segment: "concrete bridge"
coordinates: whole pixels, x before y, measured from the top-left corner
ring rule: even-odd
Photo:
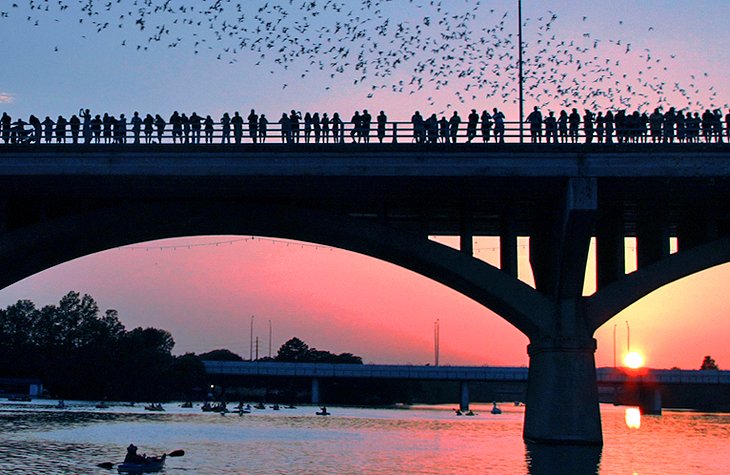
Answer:
[[[469,382],[499,382],[503,383],[528,382],[528,368],[524,367],[380,365],[262,362],[203,361],[207,376],[221,378],[250,377],[310,379],[311,383],[311,403],[320,404],[320,379],[387,379],[429,381],[451,381],[460,383],[459,404],[463,411],[468,410],[470,401]],[[660,386],[683,385],[697,385],[730,387],[730,371],[670,370],[642,369],[638,370],[605,367],[596,369],[596,381],[599,386],[628,387],[638,391],[634,397],[645,414],[661,414],[662,400]]]
[[[602,444],[596,377],[594,332],[620,311],[663,285],[730,260],[730,148],[723,144],[504,145],[488,144],[324,144],[160,145],[46,145],[0,146],[0,288],[57,264],[98,251],[154,239],[193,235],[234,234],[289,238],[335,246],[391,262],[447,285],[493,310],[529,337],[530,360],[524,438],[534,442]],[[497,268],[473,257],[473,241],[476,236],[499,236],[501,265]],[[529,236],[529,251],[536,289],[517,279],[517,236]],[[590,238],[597,242],[597,290],[592,296],[582,296]],[[638,271],[626,275],[624,265],[624,237],[637,238]],[[461,248],[457,251],[427,238],[433,235],[460,235]],[[679,252],[670,255],[669,237],[677,237]]]

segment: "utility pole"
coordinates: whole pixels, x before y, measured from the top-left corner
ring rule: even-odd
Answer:
[[[260,359],[259,358],[259,338],[260,337],[256,336],[256,353],[255,351],[256,360]]]
[[[630,351],[630,329],[628,320],[626,320],[627,334],[627,353],[631,352]]]
[[[250,324],[250,361],[253,361],[253,333],[254,321],[254,317],[252,314]]]
[[[270,319],[269,320],[269,342],[268,353],[268,357],[271,358],[272,350],[272,323]]]
[[[439,318],[434,322],[434,348],[435,362],[435,366],[439,366],[440,338]]]
[[[518,53],[518,59],[519,63],[518,66],[519,98],[519,129],[520,143],[524,143],[524,87],[523,64],[523,50],[522,17],[522,0],[518,0],[518,40],[519,44]]]
[[[613,365],[615,369],[617,367],[616,354],[616,336],[617,324],[614,324],[613,331]]]

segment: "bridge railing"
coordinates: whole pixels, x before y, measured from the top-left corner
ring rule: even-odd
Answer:
[[[437,125],[435,129],[425,126],[419,127],[408,121],[389,121],[380,127],[374,122],[367,128],[358,128],[351,122],[343,122],[336,135],[332,124],[328,130],[306,127],[302,122],[296,130],[288,130],[279,122],[269,122],[265,128],[252,129],[245,123],[239,128],[231,125],[226,133],[221,122],[215,122],[207,130],[203,125],[199,128],[182,129],[179,133],[167,122],[162,128],[155,126],[150,129],[142,126],[138,129],[128,122],[122,126],[102,127],[97,133],[91,132],[86,136],[81,128],[75,132],[67,127],[60,134],[55,127],[35,129],[29,126],[5,128],[0,132],[0,144],[32,143],[37,144],[66,144],[81,143],[104,144],[127,143],[152,144],[219,144],[223,143],[240,144],[264,143],[316,144],[373,143],[530,143],[538,141],[542,143],[667,143],[722,143],[726,140],[730,141],[730,129],[721,128],[708,132],[701,130],[687,131],[675,130],[671,138],[653,135],[647,127],[635,129],[618,129],[611,132],[594,130],[591,134],[581,127],[575,132],[558,131],[551,135],[543,126],[537,137],[533,138],[528,124],[521,129],[519,122],[509,121],[504,123],[504,131],[500,132],[494,124],[486,129],[480,121],[474,128],[463,122],[453,131]]]

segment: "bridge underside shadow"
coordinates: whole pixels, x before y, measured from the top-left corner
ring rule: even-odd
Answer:
[[[525,285],[513,275],[475,258],[468,253],[432,241],[423,236],[352,216],[296,207],[217,201],[164,201],[98,209],[39,221],[0,232],[0,288],[4,288],[22,279],[59,264],[97,252],[135,243],[182,236],[234,234],[278,237],[328,245],[380,259],[413,271],[449,287],[493,310],[528,337],[530,362],[524,436],[529,441],[549,443],[601,445],[602,440],[594,355],[597,346],[593,336],[596,329],[623,308],[657,288],[679,278],[730,260],[730,238],[701,245],[657,261],[604,287],[588,299],[581,295],[588,251],[598,209],[596,181],[591,179],[570,179],[559,203],[551,203],[544,219],[530,236],[530,258],[538,289]]]

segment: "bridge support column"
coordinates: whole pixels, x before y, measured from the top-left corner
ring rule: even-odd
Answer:
[[[314,406],[320,404],[320,383],[318,378],[313,378],[311,382],[311,402]]]
[[[662,401],[660,388],[656,386],[649,386],[639,388],[639,402],[641,413],[647,415],[662,415]]]
[[[464,213],[461,218],[460,231],[460,251],[465,254],[469,256],[473,256],[473,227],[471,215],[467,213]]]
[[[510,214],[502,218],[500,233],[500,267],[502,271],[514,277],[518,277],[518,248],[516,227],[514,219]]]
[[[616,281],[625,275],[625,258],[624,225],[620,211],[618,210],[599,217],[596,224],[596,256],[597,290],[603,288],[609,284]]]
[[[469,405],[470,401],[468,381],[461,381],[460,386],[460,411],[465,412],[469,410]]]
[[[666,218],[660,205],[653,209],[644,211],[644,215],[639,223],[637,227],[637,265],[639,269],[657,262],[670,255],[669,240],[669,230]]]
[[[591,339],[587,341],[571,341],[533,342],[527,347],[530,358],[526,406],[523,435],[526,441],[538,443],[551,444],[602,445],[602,434],[594,355],[596,348],[596,341]]]

